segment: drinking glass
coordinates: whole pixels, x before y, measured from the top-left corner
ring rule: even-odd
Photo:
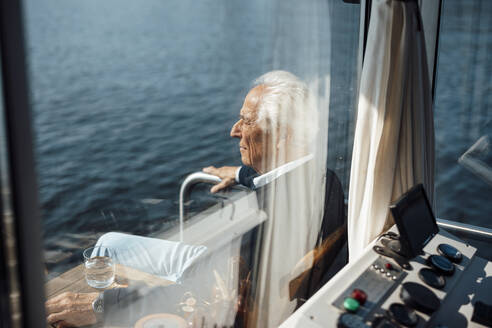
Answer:
[[[105,288],[111,285],[114,281],[115,276],[114,253],[112,249],[101,246],[94,247],[90,247],[83,252],[85,268],[85,277],[89,286],[96,288]]]

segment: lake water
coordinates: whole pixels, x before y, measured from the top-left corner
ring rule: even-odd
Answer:
[[[80,250],[92,244],[105,231],[118,231],[146,235],[167,229],[175,224],[178,216],[177,202],[179,187],[185,176],[209,165],[236,165],[240,164],[237,142],[229,137],[230,128],[237,118],[242,101],[253,79],[271,69],[286,69],[306,79],[315,72],[330,75],[329,164],[347,187],[352,138],[358,37],[359,7],[338,1],[182,0],[104,0],[26,0],[26,12],[37,165],[44,229],[44,238],[48,270],[59,270],[65,264],[78,260]],[[491,33],[490,1],[475,1],[479,6],[467,6],[455,1],[446,1],[446,13],[450,18],[442,21],[451,30],[442,34],[443,51],[440,55],[440,69],[436,105],[436,134],[438,163],[437,186],[438,216],[458,219],[467,216],[474,224],[492,226],[489,219],[492,208],[482,197],[491,197],[491,187],[459,165],[456,160],[481,135],[490,131],[485,124],[491,120]],[[471,10],[471,17],[481,17],[484,37],[475,37],[475,27],[460,12]],[[463,53],[452,50],[457,44],[478,49]],[[475,88],[470,93],[455,92],[471,85]],[[457,62],[466,74],[455,74]],[[214,201],[212,196],[204,192],[205,201]],[[470,113],[479,98],[481,107]]]

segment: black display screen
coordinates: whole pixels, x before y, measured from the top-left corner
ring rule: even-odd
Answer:
[[[437,226],[436,221],[422,184],[418,184],[402,195],[397,202],[390,206],[390,209],[400,233],[400,242],[404,251],[409,257],[413,257],[421,253],[423,248],[439,230]]]

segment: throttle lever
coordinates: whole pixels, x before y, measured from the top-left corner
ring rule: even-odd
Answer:
[[[376,244],[373,248],[374,252],[375,251],[379,254],[388,257],[393,258],[402,269],[407,270],[411,270],[413,269],[407,259],[388,248],[377,245]]]

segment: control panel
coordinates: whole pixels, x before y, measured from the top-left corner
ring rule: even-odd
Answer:
[[[367,319],[374,310],[394,290],[407,274],[392,263],[391,261],[378,257],[345,291],[341,293],[333,303],[334,306],[343,311],[355,313],[363,319]]]
[[[445,231],[441,231],[425,245],[422,254],[408,260],[397,252],[399,246],[394,242],[398,236],[393,232],[372,243],[359,260],[346,266],[284,323],[280,327],[438,327],[482,326],[471,322],[473,307],[467,307],[463,304],[456,304],[458,300],[463,301],[481,287],[471,286],[482,278],[492,275],[492,265],[487,261],[475,256],[476,249]],[[461,317],[462,325],[458,324],[454,317]],[[490,299],[483,300],[492,304],[491,295],[486,296]]]

